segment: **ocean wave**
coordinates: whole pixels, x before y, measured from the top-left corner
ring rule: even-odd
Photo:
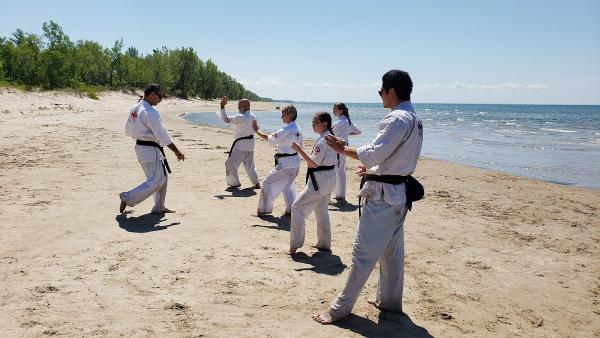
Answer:
[[[567,133],[577,133],[581,131],[573,130],[558,129],[550,128],[540,128],[541,130],[554,132]]]

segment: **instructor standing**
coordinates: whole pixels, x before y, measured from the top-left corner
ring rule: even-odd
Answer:
[[[136,140],[135,150],[147,180],[130,191],[120,193],[120,213],[124,212],[126,206],[132,207],[154,194],[154,206],[150,212],[154,213],[170,213],[175,211],[165,208],[165,202],[168,178],[167,174],[171,172],[166,159],[162,145],[165,145],[174,152],[178,160],[185,160],[185,155],[178,150],[163,124],[159,112],[153,107],[161,102],[164,94],[159,84],[149,84],[144,92],[144,97],[137,102],[131,109],[126,125],[126,134]]]
[[[246,172],[249,177],[254,189],[260,189],[260,185],[254,162],[254,131],[252,126],[257,117],[250,111],[250,101],[246,99],[241,99],[238,103],[238,115],[228,116],[226,112],[225,107],[229,99],[225,95],[220,102],[220,116],[225,123],[234,125],[233,132],[234,136],[234,140],[231,146],[228,158],[225,163],[226,171],[226,179],[228,188],[239,188],[241,185],[238,174],[238,168],[242,162]]]

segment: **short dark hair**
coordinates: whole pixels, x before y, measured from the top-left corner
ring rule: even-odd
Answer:
[[[386,91],[392,88],[394,89],[397,97],[401,100],[410,100],[410,96],[412,92],[413,83],[408,72],[400,70],[390,70],[383,75],[382,80],[382,88],[386,90]]]
[[[162,90],[160,85],[156,83],[152,83],[148,85],[144,91],[144,95],[147,96],[153,93],[162,93]]]

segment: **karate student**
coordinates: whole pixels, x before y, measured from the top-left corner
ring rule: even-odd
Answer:
[[[242,162],[246,172],[252,184],[252,189],[260,189],[260,185],[254,162],[254,132],[252,128],[252,123],[256,118],[254,114],[250,111],[250,101],[244,98],[238,102],[238,108],[239,114],[231,116],[226,115],[225,107],[228,101],[227,95],[221,99],[220,106],[221,107],[220,114],[222,120],[226,123],[234,125],[233,132],[234,136],[234,140],[231,146],[228,158],[225,163],[226,171],[226,177],[228,188],[238,188],[241,186],[238,175],[238,168]]]
[[[353,244],[351,269],[344,287],[326,312],[313,315],[313,319],[322,324],[329,324],[349,314],[376,263],[380,263],[380,276],[376,299],[367,301],[381,309],[402,312],[402,303],[404,268],[404,222],[407,212],[406,188],[404,182],[407,176],[414,172],[421,149],[423,137],[423,125],[410,100],[413,84],[408,72],[391,70],[382,76],[382,85],[379,94],[385,108],[389,108],[391,112],[378,123],[379,131],[371,143],[357,148],[346,147],[344,140],[327,136],[326,141],[335,151],[360,161],[359,172],[367,181],[360,193],[365,202]]]
[[[154,193],[154,206],[150,212],[154,213],[170,213],[175,211],[165,208],[165,202],[167,187],[167,173],[171,172],[166,159],[162,145],[165,145],[174,152],[178,160],[185,160],[185,156],[176,147],[162,122],[159,112],[153,107],[162,101],[163,93],[159,84],[151,84],[144,90],[144,97],[137,102],[131,109],[126,125],[126,134],[136,140],[135,150],[137,157],[146,177],[146,181],[133,189],[119,194],[121,201],[119,210],[122,214],[127,206],[135,206]]]
[[[294,105],[287,105],[281,111],[281,117],[284,124],[283,128],[269,135],[259,130],[258,122],[254,121],[252,127],[256,134],[262,139],[267,141],[272,146],[276,148],[274,157],[275,161],[275,166],[269,173],[263,182],[257,211],[257,215],[261,216],[272,213],[273,209],[273,202],[282,191],[285,203],[285,215],[291,215],[291,206],[295,199],[295,179],[299,173],[300,160],[297,152],[291,148],[292,142],[302,145],[302,134],[295,121],[297,117],[297,111]]]
[[[298,248],[303,246],[305,234],[305,220],[314,210],[317,223],[317,243],[315,247],[322,250],[330,250],[331,244],[331,233],[328,207],[331,194],[335,186],[335,168],[338,162],[338,157],[335,151],[326,144],[324,137],[333,134],[331,127],[332,123],[330,113],[320,112],[314,115],[312,123],[313,129],[319,136],[312,149],[310,156],[306,154],[300,145],[293,142],[292,147],[307,163],[306,187],[292,204],[291,213],[290,244],[289,255],[294,254]]]
[[[335,136],[344,140],[348,144],[349,135],[357,135],[361,134],[361,130],[352,123],[347,106],[343,103],[337,103],[333,105],[333,113],[338,119],[333,125],[332,129]],[[335,199],[337,203],[346,203],[346,169],[345,171],[346,156],[340,153],[340,162],[338,167],[336,170],[336,176]]]

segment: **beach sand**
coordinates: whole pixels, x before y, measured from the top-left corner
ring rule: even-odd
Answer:
[[[325,309],[343,286],[351,263],[351,246],[357,222],[357,176],[349,174],[349,206],[330,210],[333,234],[332,253],[324,253],[308,247],[316,242],[314,214],[307,221],[306,246],[294,257],[283,254],[289,245],[289,224],[281,197],[276,201],[274,216],[263,219],[255,217],[259,191],[243,189],[235,193],[225,191],[224,162],[232,139],[231,130],[189,124],[177,116],[188,111],[218,111],[218,101],[168,99],[157,107],[176,143],[189,159],[178,163],[170,150],[166,150],[173,172],[169,179],[167,206],[178,213],[157,216],[148,214],[152,205],[151,198],[120,216],[118,193],[143,182],[143,173],[135,157],[132,140],[124,134],[124,125],[135,96],[122,93],[102,93],[99,100],[56,92],[27,93],[5,88],[0,90],[0,337],[86,336],[181,337],[247,336],[288,337],[322,336],[327,337],[377,336],[404,337],[600,337],[600,191],[559,185],[431,159],[421,159],[415,175],[426,187],[426,199],[416,203],[405,224],[406,265],[404,295],[404,315],[380,311],[366,303],[366,297],[374,297],[378,276],[378,266],[367,283],[351,315],[336,325],[322,326],[311,320],[311,314]],[[261,181],[271,167],[273,151],[264,141],[257,141],[255,158]],[[252,110],[274,110],[276,103],[253,103]],[[295,189],[304,188],[304,162]],[[242,189],[251,184],[240,167]],[[358,162],[349,160],[348,171],[353,171]],[[314,137],[312,131],[305,130],[305,136]],[[235,102],[227,107],[235,112]]]

